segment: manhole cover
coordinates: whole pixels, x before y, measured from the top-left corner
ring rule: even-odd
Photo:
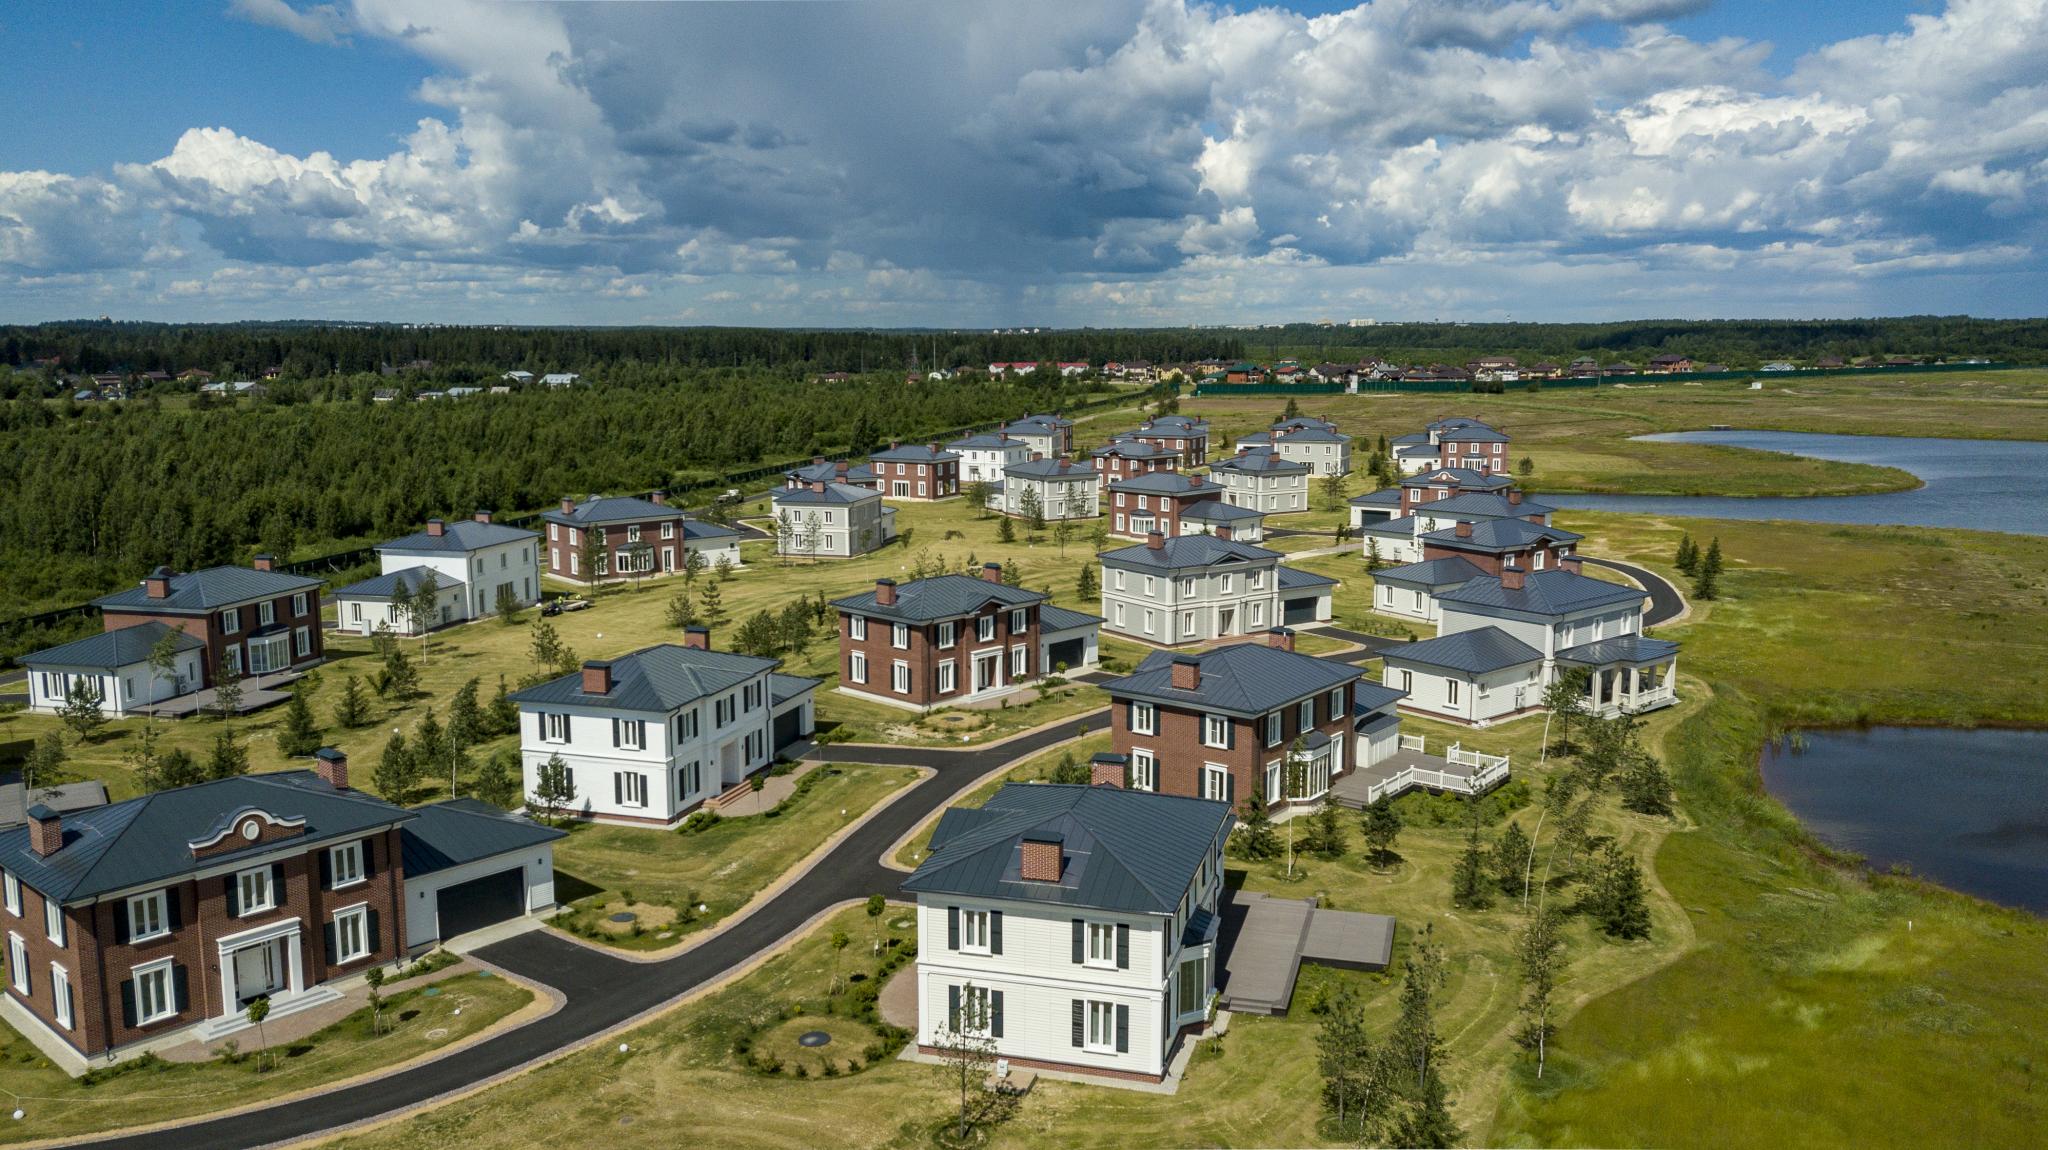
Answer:
[[[828,1044],[832,1041],[831,1035],[824,1031],[815,1030],[804,1033],[798,1040],[801,1046],[809,1048],[821,1047]]]
[[[424,988],[421,992],[423,996],[432,997],[441,995],[441,989],[437,986],[429,986]]]
[[[638,917],[634,912],[626,911],[622,911],[609,916],[609,921],[616,923],[629,923],[634,921]]]
[[[914,925],[914,921],[909,918],[896,918],[889,923],[891,929],[901,930],[906,929]]]

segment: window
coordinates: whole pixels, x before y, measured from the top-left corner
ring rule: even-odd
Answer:
[[[1154,735],[1158,734],[1157,707],[1153,703],[1133,702],[1130,711],[1130,725],[1132,733],[1137,734]]]
[[[264,600],[257,603],[258,622],[260,627],[272,625],[275,621],[274,600]]]
[[[849,637],[855,640],[866,640],[866,618],[861,616],[853,615],[848,617]]]
[[[898,694],[908,694],[911,689],[911,672],[908,662],[897,660],[892,663],[892,689]]]
[[[1155,577],[1147,574],[1144,579],[1144,585],[1143,592],[1146,597],[1153,597],[1155,593]]]
[[[1126,571],[1118,569],[1113,572],[1114,586],[1115,590],[1122,591],[1126,590]]]
[[[1266,765],[1265,780],[1266,801],[1270,804],[1280,802],[1283,797],[1283,764],[1281,760],[1273,760]]]
[[[1455,679],[1446,679],[1446,705],[1455,706],[1459,705],[1459,694],[1460,682]]]
[[[1230,801],[1229,769],[1222,764],[1208,763],[1204,765],[1203,778],[1203,798],[1216,801]]]
[[[1152,791],[1157,789],[1157,765],[1155,757],[1151,751],[1133,749],[1130,758],[1130,787],[1135,790]]]
[[[363,843],[359,840],[332,848],[329,853],[330,889],[341,889],[364,881]]]
[[[1013,679],[1023,678],[1029,675],[1028,649],[1026,645],[1013,645],[1010,652],[1010,674]]]
[[[953,648],[956,644],[956,622],[948,620],[938,624],[938,647],[945,649]]]
[[[135,992],[136,1018],[138,1025],[146,1025],[172,1016],[176,1011],[172,989],[172,964],[169,958],[133,968],[132,973]]]
[[[1112,923],[1088,922],[1086,926],[1086,965],[1115,968],[1117,959],[1116,936],[1116,926]]]
[[[702,789],[702,771],[700,762],[692,761],[684,766],[679,773],[679,791],[681,796],[687,796],[696,793]]]
[[[1313,697],[1302,701],[1298,708],[1298,731],[1304,733],[1313,728],[1315,724],[1315,707]],[[1334,710],[1331,718],[1335,717]]]
[[[1181,633],[1183,637],[1193,637],[1197,635],[1196,620],[1196,613],[1192,611],[1184,611],[1180,613],[1181,627]]]
[[[4,883],[4,899],[7,910],[18,918],[22,913],[21,887],[18,878],[12,872],[8,872],[0,879],[0,883]]]
[[[559,541],[559,524],[550,523],[548,526],[548,537],[550,541]]]
[[[562,713],[543,712],[542,716],[543,724],[543,741],[566,744],[570,738],[570,723],[568,714]]]
[[[1150,609],[1146,609],[1144,614],[1143,633],[1148,634],[1153,634],[1155,627],[1155,612]]]
[[[1404,691],[1412,694],[1413,688],[1413,672],[1408,670],[1402,670],[1398,672],[1399,678],[1400,689]]]
[[[895,622],[892,626],[891,645],[897,649],[907,649],[909,645],[909,628],[907,624]]]
[[[9,961],[8,965],[13,989],[19,994],[26,996],[31,993],[27,948],[25,942],[19,934],[10,932],[8,937],[9,945]]]
[[[147,941],[170,933],[166,901],[166,892],[161,890],[131,897],[126,901],[129,923],[129,938],[131,942]]]
[[[1264,625],[1264,601],[1252,600],[1247,607],[1248,624],[1253,627],[1258,627]]]
[[[1282,734],[1282,716],[1278,711],[1265,716],[1265,742],[1268,747],[1276,746],[1281,742]]]
[[[1148,496],[1140,493],[1137,497],[1137,502],[1136,506],[1138,510],[1149,510]]]
[[[336,964],[346,964],[360,959],[369,955],[367,909],[362,905],[336,913],[333,922],[335,937]]]
[[[224,634],[231,635],[239,633],[241,629],[240,608],[231,608],[221,613],[222,630]]]
[[[699,733],[699,720],[697,712],[692,708],[681,712],[676,716],[675,725],[675,736],[678,743],[697,738]]]
[[[622,772],[615,775],[616,788],[615,799],[621,806],[636,807],[644,807],[648,805],[648,789],[646,776],[638,772]]]
[[[238,902],[238,916],[245,916],[254,912],[273,909],[275,893],[272,882],[271,867],[265,866],[240,872],[237,876]]]
[[[626,530],[626,541],[629,543],[637,543],[640,539],[641,531],[639,526],[635,525],[629,525]]]
[[[1117,601],[1112,607],[1114,627],[1120,630],[1126,627],[1126,604]]]
[[[61,905],[53,899],[44,897],[46,937],[54,944],[61,948],[66,945],[66,927]]]
[[[1029,612],[1025,609],[1016,609],[1011,612],[1009,630],[1012,635],[1024,634],[1028,630],[1029,622]]]
[[[52,962],[51,967],[51,980],[54,1016],[59,1024],[66,1029],[72,1029],[74,1022],[72,997],[68,973],[62,965]]]
[[[848,677],[850,681],[863,684],[868,683],[868,675],[867,658],[862,652],[852,652],[849,657]]]
[[[957,666],[954,660],[946,660],[937,665],[937,693],[942,694],[952,693],[957,687]]]
[[[1222,594],[1231,594],[1234,590],[1234,575],[1230,573],[1223,573],[1219,579],[1219,589]]]
[[[989,912],[984,910],[962,910],[961,915],[961,950],[988,954],[991,949]]]
[[[1115,1021],[1117,1010],[1113,1002],[1086,1001],[1086,1036],[1084,1048],[1096,1052],[1114,1052],[1116,1048],[1116,1030]]]
[[[995,637],[995,617],[991,615],[985,615],[977,619],[977,640],[981,642],[993,641]]]
[[[614,720],[616,731],[618,735],[618,744],[621,748],[629,750],[644,749],[644,720]]]
[[[660,533],[660,538],[667,540],[674,538],[674,523],[671,521],[665,521],[661,524]]]
[[[292,603],[292,615],[297,616],[304,616],[307,612],[307,597],[305,592],[293,594]]]
[[[1230,720],[1225,716],[1209,714],[1203,716],[1203,744],[1211,747],[1224,748],[1230,745]]]
[[[297,657],[305,657],[311,655],[310,628],[302,626],[295,629],[295,648]]]
[[[1181,580],[1180,589],[1180,594],[1185,598],[1194,596],[1196,589],[1196,582],[1194,578],[1190,577],[1186,577]]]

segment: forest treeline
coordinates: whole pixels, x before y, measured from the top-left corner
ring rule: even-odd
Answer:
[[[1091,385],[1043,374],[1022,380],[903,384],[900,379],[780,380],[743,372],[666,371],[635,365],[639,385],[541,389],[432,402],[273,402],[270,398],[196,410],[187,399],[80,405],[22,398],[0,405],[0,619],[76,602],[130,582],[159,562],[184,570],[247,559],[260,549],[284,556],[315,554],[415,531],[428,516],[541,509],[565,495],[690,488],[738,470],[1013,418],[1027,412],[1068,409],[1088,399]]]

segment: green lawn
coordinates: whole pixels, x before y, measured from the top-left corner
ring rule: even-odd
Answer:
[[[502,1020],[532,1000],[532,992],[505,979],[472,972],[435,980],[436,995],[424,995],[419,987],[390,995],[384,1015],[385,1034],[373,1038],[367,1007],[298,1042],[277,1044],[275,1068],[258,1073],[253,1056],[238,1062],[171,1063],[153,1059],[126,1063],[96,1083],[65,1075],[11,1029],[0,1028],[0,1103],[24,1111],[22,1119],[0,1126],[0,1143],[77,1137],[219,1111],[322,1086],[442,1050]],[[253,1032],[241,1036],[242,1051],[253,1054],[259,1043]]]
[[[630,949],[649,950],[671,947],[722,921],[785,873],[794,863],[919,775],[913,768],[829,764],[814,769],[799,792],[779,806],[755,815],[745,799],[734,808],[737,817],[722,818],[705,830],[664,831],[600,824],[572,824],[569,837],[556,846],[557,898],[570,910],[556,922],[589,938]],[[638,916],[632,924],[613,924],[606,916],[627,910]]]

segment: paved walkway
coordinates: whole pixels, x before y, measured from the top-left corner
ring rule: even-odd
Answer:
[[[1583,554],[1578,557],[1582,563],[1595,565],[1627,575],[1644,587],[1651,601],[1642,619],[1645,628],[1676,620],[1687,611],[1687,603],[1678,588],[1661,576],[1643,567],[1619,561],[1595,558]]]
[[[1396,751],[1379,763],[1346,771],[1330,786],[1331,799],[1338,805],[1357,809],[1365,807],[1371,787],[1382,785],[1408,771],[1417,768],[1449,775],[1465,780],[1469,791],[1470,780],[1477,768],[1467,765],[1455,765],[1440,757],[1403,749]]]
[[[975,778],[1075,736],[1077,726],[1099,731],[1108,725],[1106,708],[996,745],[962,750],[841,744],[806,755],[819,760],[925,767],[935,772],[864,822],[780,892],[690,950],[658,962],[635,962],[538,930],[479,949],[477,956],[518,976],[554,988],[567,1000],[561,1011],[398,1074],[342,1087],[330,1093],[180,1127],[174,1139],[181,1150],[243,1150],[302,1139],[411,1109],[567,1050],[739,968],[827,908],[876,893],[895,893],[905,874],[882,865],[883,854]],[[156,1150],[166,1143],[164,1131],[111,1136],[91,1144],[123,1150]]]

